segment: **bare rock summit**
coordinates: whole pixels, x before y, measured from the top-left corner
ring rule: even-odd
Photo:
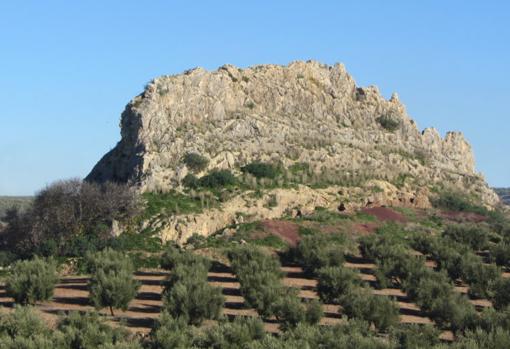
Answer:
[[[451,132],[443,138],[432,128],[420,131],[395,93],[389,100],[383,98],[376,87],[358,87],[342,64],[326,65],[313,61],[292,63],[287,66],[262,65],[241,69],[228,64],[212,72],[198,68],[176,75],[159,77],[150,82],[142,93],[131,100],[121,115],[121,141],[98,162],[86,179],[94,181],[115,181],[132,183],[143,191],[166,190],[178,187],[189,170],[182,160],[184,153],[197,153],[210,159],[205,171],[221,168],[237,172],[241,166],[254,161],[274,162],[288,169],[294,164],[308,164],[311,179],[330,182],[360,178],[367,180],[381,180],[417,187],[455,187],[476,195],[487,205],[494,205],[499,199],[487,185],[482,175],[476,172],[472,149],[461,133]]]

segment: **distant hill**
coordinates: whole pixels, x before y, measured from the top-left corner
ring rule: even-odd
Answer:
[[[510,205],[510,188],[494,188],[495,191],[500,197],[505,204]]]
[[[22,210],[26,209],[31,203],[33,198],[34,197],[26,196],[0,196],[0,222],[4,216],[4,215],[8,209],[14,206],[15,206]]]

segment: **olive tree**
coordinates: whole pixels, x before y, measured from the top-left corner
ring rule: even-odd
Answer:
[[[39,301],[45,301],[52,298],[55,285],[58,280],[55,261],[51,259],[45,259],[37,257],[31,260],[19,261],[15,263],[6,280],[6,288],[7,294],[14,298],[15,302],[23,304],[33,304]]]
[[[164,308],[171,316],[181,319],[187,323],[198,325],[202,323],[204,319],[219,319],[224,302],[224,298],[221,289],[208,284],[207,279],[207,274],[210,267],[210,261],[204,257],[196,255],[188,251],[184,251],[170,245],[162,256],[161,266],[172,271],[167,281],[163,295]]]
[[[282,275],[279,261],[263,252],[259,249],[253,246],[244,246],[229,251],[229,257],[233,269],[240,282],[240,290],[248,306],[255,308],[260,315],[267,318],[273,315],[275,310],[275,305],[283,295],[285,291],[282,282]]]
[[[134,271],[134,267],[130,258],[119,252],[114,251],[110,249],[105,250],[94,254],[87,255],[89,270],[92,274],[89,282],[90,298],[91,301],[97,309],[108,307],[112,316],[114,316],[113,308],[118,309],[126,310],[130,301],[135,297],[140,286],[139,282],[134,279],[133,275]]]

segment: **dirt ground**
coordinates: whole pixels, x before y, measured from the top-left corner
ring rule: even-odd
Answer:
[[[279,237],[293,247],[296,246],[300,238],[299,233],[299,226],[295,223],[289,221],[277,220],[265,220],[261,222],[261,224],[264,230],[269,233],[275,235]]]

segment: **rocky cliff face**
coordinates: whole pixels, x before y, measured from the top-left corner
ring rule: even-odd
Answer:
[[[358,88],[342,64],[329,66],[314,62],[295,62],[286,66],[264,65],[241,69],[227,64],[212,73],[198,67],[180,75],[159,77],[148,84],[144,92],[130,102],[123,113],[121,123],[121,140],[114,149],[104,156],[88,176],[88,180],[101,181],[112,180],[137,184],[142,191],[165,190],[178,186],[188,170],[181,160],[186,152],[198,153],[210,159],[207,170],[215,168],[227,168],[237,171],[239,167],[253,161],[278,162],[286,168],[296,163],[308,163],[312,177],[349,178],[359,177],[392,182],[404,180],[409,186],[454,186],[478,195],[487,205],[495,204],[499,199],[476,171],[472,149],[461,133],[450,132],[442,139],[435,129],[426,129],[421,133],[395,94],[387,101],[381,96],[376,87]]]

